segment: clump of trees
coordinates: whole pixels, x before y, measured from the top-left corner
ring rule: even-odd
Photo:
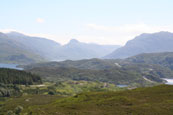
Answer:
[[[1,68],[0,71],[0,97],[4,97],[17,96],[21,95],[21,91],[20,90],[19,85],[27,85],[38,84],[42,83],[42,81],[41,77],[24,71],[22,71],[10,69]]]
[[[38,84],[42,83],[42,81],[40,77],[40,76],[35,75],[24,71],[22,71],[10,69],[1,68],[0,71],[0,83],[9,84],[16,84],[27,85]]]
[[[21,94],[21,93],[20,89],[18,85],[8,84],[6,84],[0,83],[0,97],[8,97],[16,95],[14,96],[20,96]]]

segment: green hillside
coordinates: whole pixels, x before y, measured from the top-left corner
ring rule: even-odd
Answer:
[[[56,96],[40,96],[42,95],[34,96],[27,96],[19,98],[15,98],[8,101],[5,105],[3,109],[5,114],[6,109],[9,113],[11,109],[11,111],[15,111],[16,106],[17,107],[22,107],[21,112],[22,114],[45,115],[100,115],[125,115],[129,114],[134,115],[172,115],[173,113],[173,86],[166,85],[163,85],[159,86],[144,88],[138,88],[133,90],[116,92],[89,92],[83,93],[70,97],[64,97],[64,98]],[[24,101],[28,99],[30,100],[28,101]]]
[[[135,83],[139,84],[143,86],[143,85],[150,84],[150,82],[149,82],[144,79],[143,78],[141,74],[134,71],[122,70],[124,69],[118,68],[114,68],[102,70],[86,70],[74,68],[68,68],[50,67],[41,67],[37,68],[34,68],[30,70],[26,70],[34,74],[36,74],[52,81],[53,79],[53,81],[57,80],[61,81],[68,80],[75,80],[80,81],[78,80],[93,81],[106,82],[110,83],[119,84],[127,84],[127,85],[131,84],[135,84]],[[163,80],[159,81],[162,82],[162,81]]]
[[[128,58],[123,61],[126,61],[128,63],[140,63],[153,64],[157,64],[162,66],[167,67],[171,69],[173,69],[173,52],[164,52],[162,53],[148,53],[142,54]]]
[[[30,69],[38,67],[56,67],[71,68],[86,69],[100,70],[101,69],[108,69],[114,67],[116,67],[116,60],[106,60],[94,58],[93,59],[89,59],[77,60],[75,61],[69,60],[57,62],[51,62],[41,63],[31,64],[23,66],[24,69]]]
[[[70,61],[70,60],[59,62],[50,62],[44,63],[32,64],[24,66],[25,71],[28,71],[41,76],[47,79],[52,80],[61,80],[59,81],[68,80],[77,80],[96,81],[107,82],[117,84],[131,84],[129,85],[135,84],[139,84],[143,86],[145,85],[157,83],[164,83],[163,79],[160,78],[173,78],[173,72],[168,68],[166,68],[162,66],[154,64],[130,63],[125,62],[127,61],[119,60],[108,60],[94,59],[90,59],[88,60]]]

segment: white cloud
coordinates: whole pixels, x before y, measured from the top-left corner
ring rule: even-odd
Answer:
[[[44,23],[45,21],[45,20],[41,18],[37,18],[36,21],[36,22],[40,23]]]

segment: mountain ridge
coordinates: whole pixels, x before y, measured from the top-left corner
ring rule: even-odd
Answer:
[[[169,52],[173,51],[173,45],[172,47],[173,41],[173,33],[162,31],[160,32],[148,34],[142,34],[138,36],[133,39],[128,41],[125,46],[122,47],[117,49],[110,54],[104,57],[104,58],[111,59],[125,58],[139,54],[143,53],[147,53],[164,52]]]
[[[107,54],[112,52],[112,51],[121,46],[113,45],[102,45],[86,43],[81,42],[75,39],[71,39],[68,44],[62,45],[59,43],[52,40],[50,40],[46,38],[38,37],[28,36],[24,34],[16,32],[12,31],[14,32],[5,33],[1,33],[0,36],[0,41],[2,45],[1,48],[4,51],[0,51],[0,56],[3,56],[3,52],[6,52],[5,55],[21,55],[19,56],[20,58],[22,54],[24,59],[26,57],[29,57],[25,55],[37,55],[36,58],[47,61],[52,61],[66,60],[70,59],[72,60],[85,59],[94,58],[98,58],[102,57]],[[5,60],[0,61],[1,62],[8,63],[6,62],[10,63],[12,62],[8,60],[3,59]],[[29,62],[28,63],[26,59],[24,63],[24,64],[29,63],[35,63],[35,61]],[[16,60],[11,61],[14,63],[18,63],[18,61]],[[14,51],[13,50],[19,51],[17,53]],[[34,57],[31,58],[31,59],[32,60]]]

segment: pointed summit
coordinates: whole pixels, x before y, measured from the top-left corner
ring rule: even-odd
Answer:
[[[75,39],[71,39],[69,42],[69,44],[72,44],[79,43],[79,41]]]

